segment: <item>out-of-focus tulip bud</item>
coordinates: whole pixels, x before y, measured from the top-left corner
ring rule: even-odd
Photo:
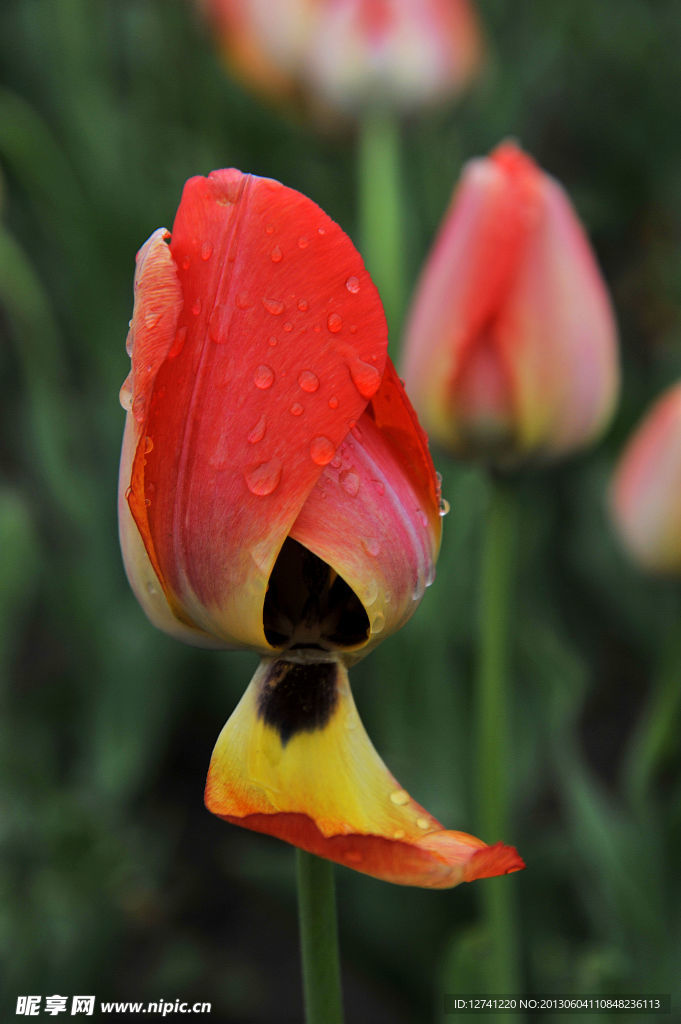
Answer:
[[[620,459],[612,485],[611,506],[614,522],[626,548],[634,559],[644,568],[655,572],[677,574],[681,572],[681,382],[660,397],[634,433]]]
[[[606,289],[583,230],[563,189],[513,143],[499,145],[489,158],[472,160],[465,169],[417,289],[407,327],[404,370],[408,391],[430,435],[457,455],[482,459],[503,467],[562,456],[594,440],[609,420],[617,393],[619,377],[615,323]]]
[[[378,757],[356,715],[345,668],[409,618],[433,577],[440,536],[439,493],[427,442],[386,353],[386,324],[378,295],[350,239],[312,201],[276,182],[229,170],[189,180],[171,232],[156,230],[137,255],[134,311],[127,344],[133,366],[120,394],[127,416],[120,473],[119,504],[121,541],[128,579],[153,623],[189,643],[256,649],[264,660],[216,746],[206,789],[207,807],[227,820],[271,834],[374,875],[407,884],[443,886],[521,867],[516,851],[445,830],[401,789]]]
[[[354,115],[374,107],[408,110],[445,99],[461,91],[478,70],[482,55],[482,35],[470,0],[277,0],[202,0],[202,4],[215,27],[222,49],[238,77],[277,99],[292,92],[295,84],[310,107]]]

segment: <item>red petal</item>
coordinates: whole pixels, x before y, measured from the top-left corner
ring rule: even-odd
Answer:
[[[266,647],[261,616],[268,576],[279,549],[318,476],[378,388],[384,368],[387,334],[381,302],[358,254],[344,232],[309,199],[279,183],[230,170],[191,179],[185,187],[170,243],[185,299],[178,325],[178,342],[158,372],[143,433],[150,440],[137,448],[129,504],[145,542],[156,551],[161,576],[197,624],[227,641]]]

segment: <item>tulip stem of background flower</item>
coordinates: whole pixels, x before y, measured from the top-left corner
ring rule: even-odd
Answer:
[[[343,1018],[333,864],[299,848],[296,852],[297,864],[298,900],[305,1012],[306,1024],[342,1024]]]
[[[366,113],[360,127],[358,145],[358,171],[360,247],[368,270],[374,279],[382,299],[391,337],[397,337],[404,310],[404,298],[406,292],[404,206],[400,160],[400,123],[395,115],[383,110]]]
[[[514,483],[490,474],[488,501],[484,526],[479,604],[477,716],[477,764],[479,784],[479,835],[487,842],[497,839],[510,842],[509,731],[508,667],[509,613],[514,562],[517,503]],[[498,994],[518,991],[517,944],[512,884],[509,879],[491,879],[480,891],[488,934],[493,945],[490,963],[490,980]]]

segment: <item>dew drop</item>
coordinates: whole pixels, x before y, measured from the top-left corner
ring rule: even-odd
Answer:
[[[268,340],[268,345],[271,347],[276,347],[278,342],[277,343],[277,338],[274,336],[270,336]]]
[[[265,229],[266,233],[266,234],[271,235],[274,233],[275,227],[274,229],[274,224],[270,223],[268,223]]]
[[[122,407],[126,412],[130,412],[132,409],[132,372],[126,378],[119,392],[119,401]]]
[[[360,284],[358,278],[355,276],[350,276],[346,281],[345,286],[349,293],[356,294],[360,289]]]
[[[292,404],[290,408],[290,413],[295,416],[300,416],[304,412],[304,408],[300,403],[296,402],[296,403]]]
[[[319,227],[318,229],[318,233],[320,236],[324,236],[326,233],[326,229],[322,227]]]
[[[362,598],[363,602],[367,607],[373,605],[378,596],[378,585],[375,579],[370,578],[366,585]]]
[[[309,304],[307,300],[303,299],[298,299],[297,306],[298,310],[302,312],[306,312],[309,308]]]
[[[362,542],[365,549],[370,556],[375,557],[379,555],[381,549],[380,544],[375,538],[364,538]]]
[[[147,497],[145,497],[144,502],[145,507],[150,507],[151,505],[151,499]]]
[[[181,265],[184,270],[188,270],[191,264],[190,258],[186,257],[182,260],[182,263]]]
[[[356,496],[358,494],[360,487],[360,479],[357,473],[350,470],[346,470],[340,474],[339,481],[346,493],[352,497]]]
[[[401,789],[395,791],[390,794],[390,801],[397,806],[403,806],[408,803],[410,798],[406,790]]]
[[[211,243],[207,241],[205,241],[202,246],[200,255],[203,261],[208,261],[211,257],[213,253],[213,247]]]
[[[125,494],[125,498],[128,502],[132,495],[132,486],[128,486],[126,489]]]
[[[183,326],[178,330],[171,348],[168,353],[168,358],[174,358],[178,356],[182,350],[186,341],[187,331],[187,327]]]
[[[351,334],[353,334],[353,335],[357,333],[358,328],[356,324],[351,324],[349,329]]]
[[[200,314],[202,306],[201,300],[197,298],[194,302],[191,308],[192,314],[196,316]]]
[[[449,513],[450,509],[450,504],[447,499],[441,498],[440,503],[439,509],[439,513],[440,517],[444,517]]]
[[[351,377],[354,384],[357,390],[363,398],[369,399],[378,391],[381,381],[381,375],[375,367],[358,358],[349,365]]]
[[[146,403],[144,398],[142,395],[138,395],[133,401],[131,407],[133,416],[137,422],[141,423],[144,419],[146,408]]]
[[[375,617],[371,623],[370,630],[373,635],[379,633],[383,630],[385,623],[385,618],[382,613],[378,612]]]
[[[284,303],[278,300],[265,298],[262,301],[266,311],[273,315],[280,315],[284,309]]]
[[[324,466],[330,462],[335,453],[335,448],[332,442],[326,436],[317,436],[311,441],[310,448],[310,454],[312,459],[317,465]]]
[[[385,485],[382,480],[373,479],[372,483],[377,493],[382,496],[385,492]]]
[[[160,313],[147,313],[144,317],[144,324],[146,328],[150,330],[154,328],[158,323],[160,319]]]
[[[236,306],[243,311],[252,307],[252,303],[247,292],[242,291],[237,294],[235,302]]]
[[[263,414],[247,436],[248,442],[252,444],[258,443],[264,437],[266,430],[266,420],[264,414]]]
[[[292,322],[288,321],[287,321],[283,324],[283,328],[284,332],[289,333],[293,330],[293,326]]]
[[[342,465],[342,461],[341,457],[338,453],[330,460],[330,466],[335,469],[339,469]]]
[[[153,450],[154,446],[152,438],[147,435],[144,440],[144,453],[149,454]]]
[[[424,511],[420,507],[417,511],[417,515],[420,523],[424,528],[428,528],[428,518]]]
[[[275,374],[271,367],[265,364],[262,364],[257,367],[254,377],[255,386],[262,390],[266,390],[270,388],[274,381]]]
[[[299,374],[298,381],[299,385],[302,390],[308,393],[313,393],[317,391],[319,387],[319,380],[316,374],[309,370],[304,370]]]
[[[397,829],[393,834],[394,839],[399,840],[403,839],[405,835],[405,831],[401,829]]]
[[[149,580],[146,584],[146,589],[149,595],[153,597],[158,594],[158,590],[154,583]]]
[[[307,236],[301,235],[298,239],[298,246],[301,250],[307,248],[309,244],[309,240]]]
[[[342,328],[342,319],[340,315],[336,313],[331,313],[327,318],[327,324],[328,330],[332,333],[338,333]]]
[[[420,817],[415,820],[419,829],[425,830],[429,828],[430,822],[425,817]]]
[[[275,245],[272,249],[270,253],[270,257],[273,263],[277,263],[281,262],[283,257],[282,251],[279,245]]]
[[[244,475],[247,486],[254,495],[263,496],[271,494],[279,484],[282,469],[280,460],[275,457],[268,461],[256,465],[247,470]]]
[[[339,405],[339,400],[337,396],[333,395],[329,399],[328,404],[330,409],[337,409]]]

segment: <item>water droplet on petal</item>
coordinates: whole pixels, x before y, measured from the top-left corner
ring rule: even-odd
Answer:
[[[321,237],[322,236],[326,234],[326,229],[322,227],[319,227],[318,229],[318,233]]]
[[[252,308],[252,303],[250,299],[249,295],[246,291],[242,291],[237,294],[235,302],[238,308],[244,310]]]
[[[341,316],[336,313],[331,313],[327,318],[327,324],[328,330],[332,333],[339,333],[343,325]]]
[[[360,487],[360,479],[357,473],[350,470],[347,470],[340,474],[339,480],[341,485],[348,495],[353,497],[358,494]]]
[[[268,345],[271,347],[276,347],[276,346],[278,342],[276,337],[274,336],[270,336],[268,340]]]
[[[378,584],[374,578],[370,578],[367,583],[361,596],[363,602],[367,607],[374,604],[378,596]]]
[[[372,483],[375,489],[379,495],[383,495],[385,492],[385,485],[382,480],[373,479]]]
[[[255,386],[262,390],[266,390],[270,388],[274,381],[275,374],[271,367],[265,364],[262,364],[257,367],[254,377]]]
[[[333,395],[329,399],[328,404],[330,409],[337,409],[339,405],[339,400],[337,396]]]
[[[265,229],[266,233],[269,235],[273,234],[275,229],[274,224],[270,223],[268,223]]]
[[[307,300],[303,299],[299,299],[297,303],[297,307],[299,311],[306,312],[309,308],[309,304]]]
[[[298,245],[300,249],[304,249],[308,247],[309,243],[307,236],[301,235],[298,240]]]
[[[364,538],[362,542],[365,549],[370,556],[375,557],[379,555],[381,548],[379,541],[374,538]]]
[[[201,251],[201,258],[203,261],[207,261],[211,258],[213,251],[213,247],[211,243],[207,241],[205,241],[202,246]]]
[[[360,290],[360,286],[359,279],[354,275],[349,277],[346,281],[346,288],[350,293],[355,294]]]
[[[393,834],[394,839],[399,840],[403,839],[405,835],[405,831],[401,829],[397,829]]]
[[[289,333],[293,330],[293,325],[290,321],[286,321],[283,325],[283,328],[284,332]]]
[[[146,584],[146,589],[149,595],[153,597],[158,594],[158,590],[154,583],[149,580]]]
[[[156,326],[160,319],[160,313],[153,313],[149,312],[144,317],[144,324],[147,329],[151,330]]]
[[[439,515],[442,517],[446,516],[450,510],[450,504],[447,499],[441,498],[440,502],[439,511]]]
[[[132,409],[132,373],[129,373],[119,391],[119,400],[122,407],[126,412],[130,412]]]
[[[424,528],[428,528],[428,518],[424,511],[420,507],[417,511],[417,515],[420,523]]]
[[[272,262],[277,263],[281,262],[283,256],[282,251],[279,245],[275,245],[272,249],[270,255]]]
[[[263,304],[266,310],[273,315],[280,315],[284,309],[284,303],[275,299],[263,298]]]
[[[191,264],[191,261],[189,257],[185,257],[182,261],[181,265],[183,270],[188,270]]]
[[[268,461],[256,465],[247,470],[244,475],[247,486],[254,495],[263,496],[271,494],[279,484],[282,468],[280,460],[275,457]]]
[[[132,495],[132,486],[128,486],[126,489],[125,494],[125,498],[127,502],[131,497]]]
[[[248,442],[252,444],[258,443],[264,437],[266,430],[266,420],[264,414],[263,414],[247,436]]]
[[[144,440],[144,453],[147,454],[153,450],[154,446],[152,438],[147,435]]]
[[[401,789],[395,791],[390,794],[390,801],[397,806],[403,806],[408,803],[410,798],[406,790]]]
[[[419,829],[425,830],[430,827],[430,823],[427,818],[420,817],[415,820]]]
[[[174,358],[178,356],[182,350],[186,341],[187,331],[187,327],[183,326],[178,330],[171,348],[168,353],[168,358]]]
[[[200,314],[202,306],[201,300],[197,298],[194,302],[191,308],[192,314],[196,316]]]
[[[378,612],[371,623],[370,628],[371,633],[374,634],[380,633],[383,629],[385,625],[385,618],[382,613]]]
[[[145,507],[150,507],[151,503],[151,499],[147,497],[145,497],[144,502]]]
[[[342,461],[341,457],[338,453],[330,460],[330,466],[335,469],[339,469],[342,465]]]
[[[335,453],[335,448],[332,442],[326,436],[318,436],[311,441],[310,448],[310,454],[312,459],[317,465],[324,466],[330,462]]]
[[[353,335],[357,333],[358,328],[356,324],[351,324],[349,329],[351,334],[353,334]]]
[[[296,403],[292,404],[290,408],[290,413],[295,416],[300,416],[304,412],[304,408],[300,403],[296,402]]]
[[[358,358],[349,364],[351,377],[354,384],[360,394],[363,398],[369,399],[378,391],[381,381],[381,375],[375,367]]]
[[[302,390],[308,393],[313,393],[317,391],[319,387],[319,380],[316,374],[309,370],[304,370],[299,374],[298,381],[299,385]]]

